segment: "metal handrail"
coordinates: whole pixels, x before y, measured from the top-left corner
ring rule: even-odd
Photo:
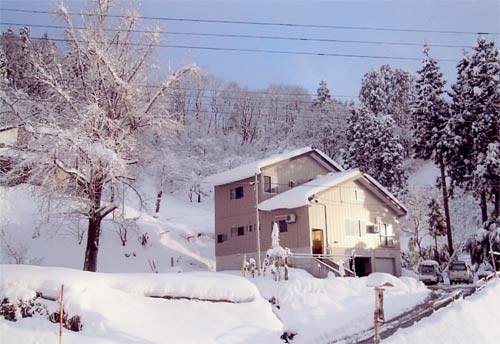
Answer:
[[[329,259],[337,257],[348,258],[349,260],[350,256],[343,255],[325,254],[319,254],[299,253],[295,253],[291,252],[291,256],[293,257],[300,258],[314,258],[318,259],[321,258],[325,258]],[[356,272],[344,266],[344,264],[338,264],[337,262],[333,261],[333,262],[338,265],[343,267],[341,268],[348,273],[354,275],[352,276],[356,276]],[[345,273],[343,274],[339,271],[335,271],[341,275],[345,275]],[[327,265],[326,263],[322,262],[320,263]]]

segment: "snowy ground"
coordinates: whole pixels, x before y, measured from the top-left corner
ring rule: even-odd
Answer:
[[[299,333],[294,339],[294,343],[325,343],[331,340],[341,338],[368,328],[372,326],[373,320],[374,294],[373,288],[366,286],[367,278],[340,278],[330,277],[326,279],[316,279],[303,270],[297,269],[291,269],[289,280],[276,282],[269,276],[252,278],[248,277],[249,281],[255,284],[264,298],[269,299],[273,297],[277,299],[280,309],[274,309],[284,325],[284,330]],[[399,279],[396,286],[387,290],[385,294],[385,317],[390,318],[407,310],[424,301],[430,291],[422,284],[413,279],[404,277]]]
[[[136,227],[129,228],[127,244],[123,246],[117,232],[117,226],[108,219],[104,220],[98,260],[98,271],[107,272],[151,272],[150,262],[155,264],[160,272],[175,271],[214,270],[213,212],[202,204],[184,202],[173,197],[166,196],[163,201],[161,214],[156,218],[144,210],[139,212],[136,207],[126,206],[126,217],[137,217]],[[85,220],[78,221],[74,219],[64,221],[56,215],[41,215],[39,200],[32,194],[33,186],[21,185],[14,187],[0,187],[0,231],[4,232],[1,243],[0,263],[14,263],[14,257],[8,253],[10,249],[18,252],[20,262],[27,264],[68,267],[80,269],[83,264],[85,240],[79,245],[76,232],[85,230]],[[148,244],[143,247],[139,241],[139,236],[146,233],[149,237]],[[170,267],[172,257],[174,261],[174,268]]]
[[[13,265],[0,265],[1,280],[0,295],[4,297],[26,299],[34,297],[36,291],[50,297],[57,297],[60,284],[65,284],[65,310],[71,316],[77,314],[81,316],[84,326],[81,332],[64,331],[64,342],[69,343],[264,343],[280,343],[282,325],[272,311],[270,304],[262,298],[253,284],[242,278],[221,273],[201,272],[158,274],[118,274],[90,273],[71,269]],[[0,318],[0,339],[1,344],[57,343],[58,326],[50,322],[43,315],[12,322]],[[194,298],[218,301],[223,300],[231,302],[217,302],[182,299],[168,300],[148,296],[168,296]],[[58,303],[53,302],[49,307],[56,308]]]
[[[499,342],[500,336],[500,290],[500,281],[497,280],[492,282],[482,290],[466,299],[457,301],[453,304],[438,311],[431,316],[422,320],[409,328],[399,330],[392,336],[387,339],[384,343],[392,343],[396,344],[407,343],[431,343],[439,340],[439,343],[446,344],[467,344],[471,343],[494,344]]]

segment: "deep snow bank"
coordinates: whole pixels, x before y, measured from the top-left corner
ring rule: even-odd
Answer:
[[[256,285],[262,295],[267,299],[275,297],[280,308],[275,310],[282,321],[284,326],[284,330],[299,333],[294,339],[294,343],[327,343],[369,328],[373,324],[374,292],[373,288],[367,286],[367,278],[339,278],[331,277],[324,279],[315,278],[302,269],[290,269],[290,280],[276,282],[270,276],[251,278],[247,279]],[[404,277],[398,278],[391,276],[395,287],[387,288],[384,298],[385,316],[389,319],[407,310],[424,301],[430,291],[423,284],[412,278]]]
[[[272,311],[270,304],[262,298],[254,285],[243,278],[220,273],[200,272],[172,274],[116,274],[92,273],[68,269],[18,265],[0,265],[0,297],[19,298],[33,298],[35,290],[51,297],[57,297],[61,282],[65,284],[65,310],[70,314],[81,315],[84,325],[83,331],[76,333],[65,331],[65,342],[76,343],[104,342],[117,343],[229,343],[261,341],[267,343],[280,342],[281,324]],[[0,328],[2,343],[56,342],[57,326],[38,316],[13,322],[0,319]],[[225,300],[232,302],[215,302],[150,298],[151,295],[208,299],[216,301]]]
[[[464,344],[474,343],[491,344],[498,343],[500,339],[500,281],[498,280],[493,282],[482,290],[468,298],[457,301],[453,304],[438,311],[429,317],[425,318],[409,328],[399,330],[392,336],[387,339],[384,343],[421,343],[423,344],[437,342],[444,344],[450,343],[457,344],[463,343]]]

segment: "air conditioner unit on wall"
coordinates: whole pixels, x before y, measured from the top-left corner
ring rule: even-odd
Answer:
[[[286,222],[289,223],[295,223],[296,221],[296,215],[293,213],[291,213],[286,215]]]
[[[292,213],[291,213],[287,215],[285,220],[287,224],[288,223],[293,223],[297,222],[297,215],[296,215]]]

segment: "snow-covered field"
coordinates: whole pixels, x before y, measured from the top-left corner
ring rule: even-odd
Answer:
[[[472,343],[491,344],[499,343],[500,337],[500,281],[497,280],[492,282],[482,290],[466,299],[458,301],[451,305],[438,311],[431,316],[422,320],[409,328],[399,330],[392,336],[387,339],[384,343],[392,343],[396,344],[407,343],[429,343],[438,342],[444,344],[468,344]]]
[[[158,274],[126,274],[92,273],[72,269],[21,265],[1,265],[0,296],[10,300],[35,298],[36,291],[49,298],[57,299],[60,285],[65,284],[65,310],[70,315],[80,315],[84,326],[81,332],[64,331],[66,343],[212,343],[279,343],[282,331],[296,332],[295,343],[322,342],[348,335],[370,327],[372,321],[373,303],[373,288],[366,287],[367,278],[337,278],[317,279],[302,270],[291,269],[289,281],[276,282],[269,275],[253,279],[238,277],[237,273],[193,272]],[[56,342],[58,325],[49,322],[45,316],[35,316],[12,322],[0,318],[2,343],[41,343]],[[429,292],[424,286],[411,279],[401,278],[395,286],[386,292],[386,316],[391,317],[406,310],[423,301]],[[56,302],[44,301],[52,312],[58,307]],[[274,296],[279,307],[273,306],[267,301]],[[170,297],[175,299],[153,298],[160,297]]]
[[[91,273],[70,269],[15,265],[1,265],[0,295],[12,299],[29,299],[35,297],[35,291],[56,299],[61,282],[65,284],[65,311],[71,316],[77,314],[81,316],[84,329],[80,332],[64,331],[64,343],[71,343],[274,343],[280,343],[281,324],[272,311],[270,304],[262,298],[253,284],[242,278],[221,273],[199,272],[160,274],[117,274]],[[2,343],[57,343],[58,326],[48,321],[46,316],[35,316],[12,322],[0,318],[0,337]],[[179,298],[194,298],[213,301],[153,298],[149,296],[167,296]],[[53,302],[49,307],[56,308],[58,303]]]
[[[136,225],[129,226],[126,246],[121,244],[117,225],[108,219],[104,219],[98,259],[98,272],[151,272],[150,264],[154,264],[159,272],[203,270],[214,270],[213,211],[209,205],[185,202],[167,195],[163,201],[161,211],[157,219],[145,210],[139,211],[132,201],[125,208],[127,218],[137,218]],[[15,258],[9,251],[16,251],[18,263],[67,267],[81,269],[83,263],[86,235],[79,245],[77,233],[86,230],[86,221],[73,218],[65,219],[57,215],[57,204],[52,204],[51,215],[40,215],[46,211],[40,211],[40,200],[31,191],[44,191],[27,185],[21,185],[14,187],[0,187],[0,232],[2,230],[0,263],[15,263]],[[141,244],[139,238],[146,233],[149,238],[146,245]],[[171,268],[171,258],[175,264]]]

